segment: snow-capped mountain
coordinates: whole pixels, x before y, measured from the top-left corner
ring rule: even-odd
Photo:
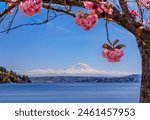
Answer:
[[[75,65],[68,70],[91,70],[93,68],[88,65],[84,63],[79,63]]]
[[[58,70],[54,69],[39,69],[28,71],[26,73],[27,75],[32,76],[122,76],[129,75],[129,73],[124,73],[117,71],[111,71],[97,70],[88,65],[84,63],[79,63],[75,65],[70,68],[66,69],[56,69]]]
[[[65,71],[66,73],[73,74],[96,74],[99,72],[88,65],[83,63],[79,63],[75,65]]]

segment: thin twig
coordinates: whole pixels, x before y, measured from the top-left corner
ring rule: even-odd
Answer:
[[[9,31],[22,27],[27,26],[36,25],[40,25],[45,24],[54,19],[59,16],[57,15],[56,15],[52,18],[47,20],[47,19],[41,22],[35,23],[31,23],[23,24],[10,28]],[[8,31],[8,29],[7,29],[3,31],[0,31],[0,33],[4,33]],[[61,15],[62,15],[62,14],[61,13]]]
[[[17,7],[13,17],[9,24],[8,28],[7,31],[8,29],[7,34],[11,28],[12,25],[14,20],[15,19],[19,9],[19,7]]]
[[[110,40],[109,35],[108,25],[108,21],[106,19],[105,28],[106,28],[107,40],[109,43],[109,44],[113,46],[113,45]]]

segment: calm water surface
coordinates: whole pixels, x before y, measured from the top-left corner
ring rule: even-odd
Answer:
[[[139,98],[139,95],[140,83],[98,83],[92,84],[94,83],[84,84],[59,84],[39,83],[34,83],[30,84],[0,84],[0,102],[4,102],[6,103],[11,102],[15,103],[20,102],[25,103],[23,102],[32,103],[30,102],[39,103],[45,102],[48,103],[67,103],[65,102],[74,103],[72,102],[80,103],[78,102],[85,103],[89,103],[87,102],[95,103],[99,103],[104,102],[108,103],[113,102],[126,102],[124,103],[133,102],[138,102]]]

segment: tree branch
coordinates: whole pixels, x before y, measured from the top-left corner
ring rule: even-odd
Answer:
[[[56,11],[57,12],[63,12],[64,13],[72,16],[75,17],[76,15],[70,11],[61,9],[58,9],[48,5],[43,5],[44,8]]]

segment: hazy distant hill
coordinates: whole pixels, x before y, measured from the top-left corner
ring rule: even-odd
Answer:
[[[28,77],[29,76],[22,75],[24,76],[19,75],[18,76],[15,72],[6,70],[6,68],[0,66],[0,83],[27,83],[31,82]]]
[[[98,77],[90,76],[92,77],[80,76],[59,76],[43,77],[32,77],[30,78],[32,82],[39,82],[54,83],[89,83],[94,82],[92,83],[97,82],[95,83],[104,82],[139,82],[141,77],[139,76],[141,75],[135,74],[131,75],[122,77]]]

